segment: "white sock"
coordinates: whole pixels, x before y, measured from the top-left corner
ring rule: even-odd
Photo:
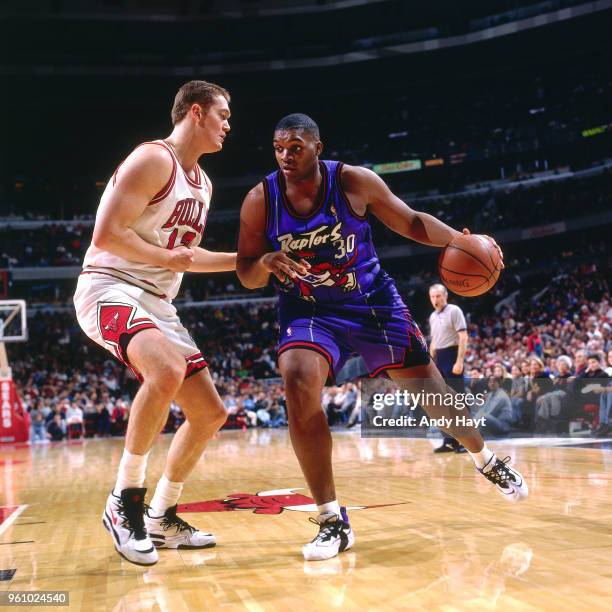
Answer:
[[[483,447],[480,452],[473,453],[469,453],[474,461],[476,467],[482,470],[491,460],[494,454],[485,443]]]
[[[177,504],[179,498],[182,492],[184,484],[183,482],[175,482],[168,480],[164,474],[158,483],[150,505],[151,507],[151,513],[153,516],[160,517],[164,515],[167,509]]]
[[[113,492],[116,496],[120,496],[122,490],[129,488],[141,488],[144,484],[147,462],[149,453],[142,455],[131,454],[126,448],[124,450],[120,463],[115,487]]]
[[[333,500],[333,501],[318,505],[317,506],[320,515],[329,514],[335,514],[341,516],[340,506],[337,500]]]

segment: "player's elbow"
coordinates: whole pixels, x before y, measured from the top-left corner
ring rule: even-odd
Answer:
[[[108,236],[103,232],[98,232],[94,231],[92,238],[92,242],[93,246],[101,250],[107,250],[109,243]]]
[[[97,248],[103,250],[110,250],[115,242],[115,238],[113,233],[106,228],[95,228],[92,237],[92,244]]]
[[[263,287],[267,284],[262,282],[261,282],[256,279],[251,278],[249,275],[245,275],[240,273],[239,269],[237,269],[237,275],[241,283],[245,288],[253,290]]]
[[[243,286],[248,289],[257,289],[265,286],[268,283],[259,278],[253,269],[252,262],[239,259],[237,260],[236,271],[238,278]]]

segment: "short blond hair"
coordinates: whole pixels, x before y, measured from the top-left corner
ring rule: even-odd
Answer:
[[[172,122],[174,126],[185,117],[194,103],[200,104],[206,111],[218,96],[222,96],[230,103],[230,95],[228,91],[219,85],[201,80],[194,80],[188,82],[181,86],[176,95],[171,113]]]

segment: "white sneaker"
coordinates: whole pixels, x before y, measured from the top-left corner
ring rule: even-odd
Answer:
[[[486,466],[482,469],[476,468],[480,473],[491,482],[495,484],[497,490],[507,501],[514,502],[520,501],[526,498],[529,492],[528,487],[523,477],[518,470],[508,464],[510,457],[506,457],[503,461],[498,459],[494,453]]]
[[[164,515],[159,517],[153,516],[151,508],[147,506],[144,520],[151,540],[156,548],[185,549],[198,549],[214,547],[216,544],[216,540],[213,534],[201,532],[196,528],[190,525],[184,520],[177,516],[177,504],[172,507],[167,509]]]
[[[138,565],[147,566],[154,565],[158,560],[158,554],[151,540],[147,534],[144,523],[144,499],[146,492],[146,488],[130,488],[122,490],[120,498],[111,492],[107,500],[106,506],[102,519],[104,526],[111,535],[118,554],[130,562]]]
[[[341,507],[341,515],[331,514],[324,514],[315,519],[312,516],[309,520],[319,526],[319,533],[312,541],[303,546],[302,550],[305,561],[316,561],[329,559],[335,557],[340,552],[350,549],[354,545],[355,538],[349,523],[345,507]]]

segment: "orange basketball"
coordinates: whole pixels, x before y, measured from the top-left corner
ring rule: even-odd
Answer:
[[[502,262],[498,250],[484,236],[474,235],[460,235],[445,247],[441,252],[438,263],[438,268],[440,277],[445,286],[454,293],[466,297],[478,296],[487,292],[494,286],[498,279],[502,268]]]

